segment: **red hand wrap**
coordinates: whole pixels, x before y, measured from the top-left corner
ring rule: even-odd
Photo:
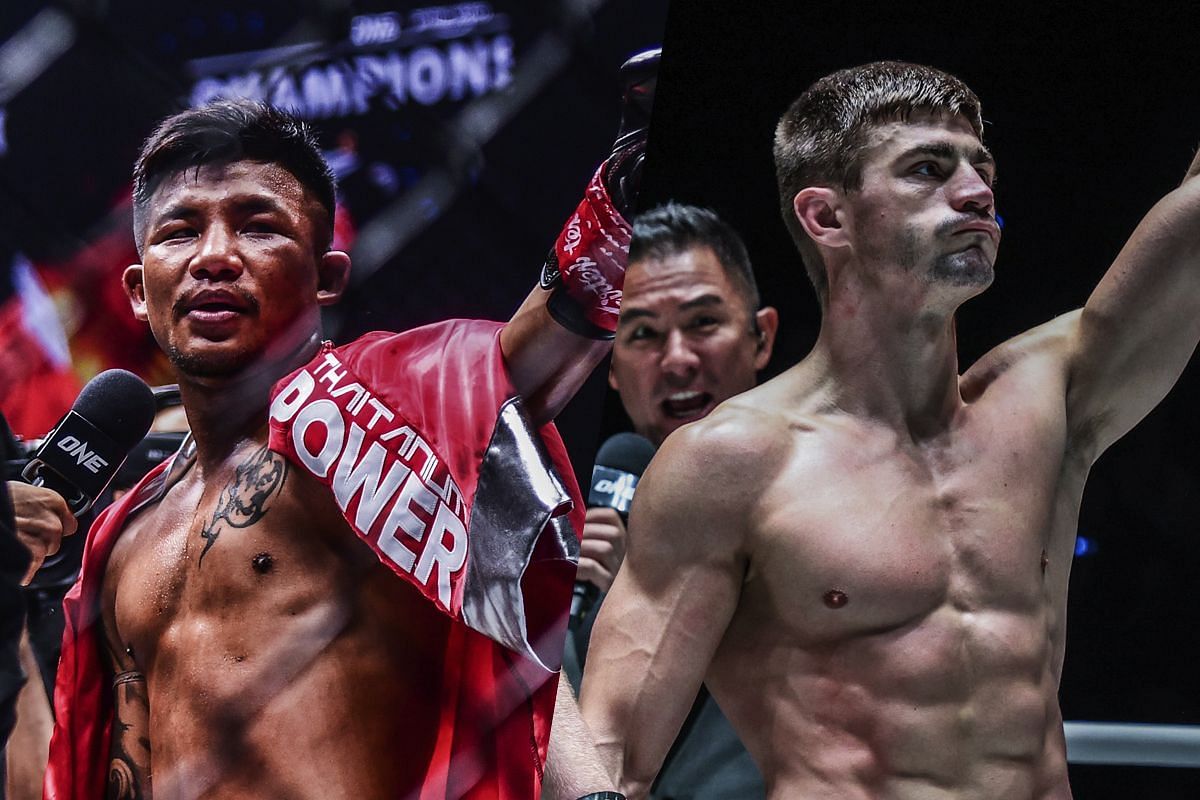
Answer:
[[[596,172],[589,183],[582,201],[564,226],[555,244],[554,253],[567,294],[578,304],[588,322],[608,332],[615,332],[619,310],[632,230],[629,224],[615,208],[602,181],[603,165]]]

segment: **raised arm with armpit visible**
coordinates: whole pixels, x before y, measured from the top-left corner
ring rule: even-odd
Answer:
[[[1142,220],[1073,322],[1072,334],[1065,339],[1068,376],[1067,409],[1073,445],[1093,460],[1159,403],[1179,377],[1200,340],[1200,154],[1192,162],[1182,184],[1159,201]]]

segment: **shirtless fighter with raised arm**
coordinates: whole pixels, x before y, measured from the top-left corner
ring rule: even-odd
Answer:
[[[623,136],[560,236],[542,281],[508,324],[454,321],[396,334],[372,333],[337,349],[319,339],[319,307],[337,301],[347,281],[350,258],[330,248],[334,207],[333,180],[308,129],[282,112],[247,102],[221,102],[169,117],[148,139],[135,168],[135,236],[142,261],[123,277],[135,316],[146,321],[176,370],[193,439],[101,518],[89,542],[80,581],[67,599],[67,633],[56,695],[57,722],[46,786],[50,798],[123,798],[407,798],[531,800],[539,789],[583,507],[561,441],[547,424],[604,354],[608,343],[581,334],[614,329],[629,231],[612,198],[628,198],[645,136]]]
[[[1000,236],[993,207],[994,161],[983,145],[979,100],[959,80],[927,67],[885,62],[834,73],[811,86],[781,118],[775,148],[782,210],[821,299],[823,322],[812,354],[779,377],[726,402],[706,418],[670,436],[637,487],[627,555],[597,622],[583,684],[582,709],[610,766],[632,797],[643,796],[703,679],[764,772],[770,798],[1059,800],[1071,797],[1057,691],[1062,667],[1067,586],[1083,484],[1095,459],[1160,401],[1181,373],[1200,337],[1200,161],[1193,162],[1183,183],[1150,211],[1083,307],[1002,344],[960,376],[956,350],[954,310],[989,285]],[[661,536],[669,526],[688,535]]]

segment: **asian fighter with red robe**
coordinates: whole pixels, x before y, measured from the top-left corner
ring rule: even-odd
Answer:
[[[608,347],[561,325],[565,307],[576,329],[592,333],[614,327],[629,229],[609,198],[606,182],[643,144],[628,145],[601,169],[555,247],[552,273],[506,324],[454,321],[398,334],[370,334],[339,349],[320,342],[318,307],[337,301],[347,281],[349,257],[330,248],[332,182],[307,129],[283,113],[253,104],[224,102],[175,115],[151,135],[135,170],[135,234],[143,260],[124,274],[134,313],[146,322],[176,367],[192,434],[184,449],[101,518],[88,545],[83,572],[66,605],[67,629],[56,697],[57,721],[46,784],[47,798],[183,797],[534,798],[539,792],[582,507],[561,442],[549,423]]]

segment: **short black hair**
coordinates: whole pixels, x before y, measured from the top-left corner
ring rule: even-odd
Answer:
[[[691,205],[668,202],[638,216],[634,221],[629,257],[629,264],[645,259],[663,259],[697,247],[708,247],[746,301],[752,315],[760,306],[760,297],[747,249],[739,234],[710,209]]]
[[[147,207],[155,191],[164,179],[186,169],[245,160],[278,165],[292,174],[319,202],[325,213],[318,223],[317,247],[320,252],[328,249],[332,240],[335,205],[335,179],[308,125],[286,112],[256,101],[239,99],[216,101],[172,115],[161,122],[144,143],[133,170],[134,236],[140,254],[143,249]]]

